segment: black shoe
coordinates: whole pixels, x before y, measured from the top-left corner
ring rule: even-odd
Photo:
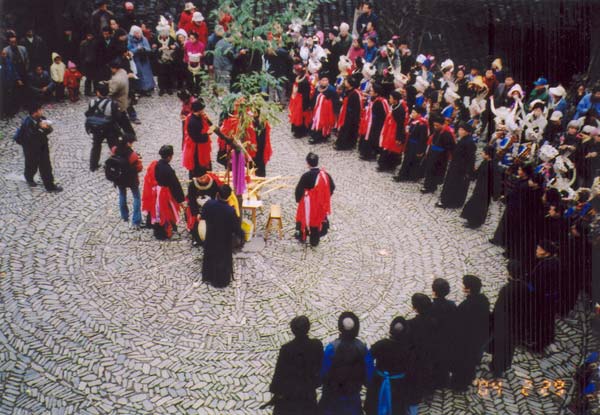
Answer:
[[[55,193],[62,192],[63,190],[62,186],[54,185],[46,189],[46,191],[50,193]]]
[[[136,118],[136,119],[131,120],[132,123],[138,125],[142,124],[141,123],[141,121],[140,120]]]
[[[34,181],[27,181],[28,186],[31,187],[36,187],[39,185]]]
[[[494,238],[490,238],[489,240],[488,238],[488,242],[494,245],[499,246],[501,245],[501,243],[495,239]]]
[[[434,190],[426,189],[426,188],[419,189],[421,190],[419,191],[423,194],[434,193]]]
[[[97,165],[93,167],[90,167],[90,171],[93,172],[97,171],[101,166],[100,164]]]
[[[445,205],[444,205],[440,202],[436,202],[434,206],[437,208],[445,209],[446,208]]]
[[[467,222],[463,225],[465,228],[472,229],[477,229],[479,226],[472,224]]]

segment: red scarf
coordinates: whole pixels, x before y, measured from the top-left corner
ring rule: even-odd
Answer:
[[[186,117],[184,124],[184,142],[182,160],[183,167],[190,171],[194,170],[196,160],[199,165],[209,169],[211,162],[211,145],[210,134],[206,143],[195,143],[188,134],[188,125],[193,114],[191,114]],[[208,134],[208,130],[210,127],[208,118],[204,115],[202,115],[203,124],[201,134]]]
[[[389,103],[383,97],[379,96],[372,100],[369,104],[367,111],[366,118],[366,129],[364,137],[367,141],[370,134],[372,125],[372,118],[373,112],[372,114],[373,105],[378,102],[381,102],[384,108],[386,118],[390,111]],[[378,140],[381,146],[381,134]]]
[[[346,117],[348,102],[351,94],[355,93],[358,94],[360,103],[360,109],[362,113],[362,110],[363,104],[361,95],[356,89],[352,89],[352,91],[344,97],[342,106],[338,120],[337,125],[338,128],[340,128],[344,125]]]
[[[300,223],[303,236],[305,236],[307,228],[311,227],[321,229],[323,223],[329,214],[331,214],[331,207],[330,202],[331,198],[329,177],[323,168],[321,169],[316,179],[315,186],[311,189],[305,189],[304,194],[298,205],[296,217],[296,222]]]
[[[330,135],[331,131],[335,125],[335,115],[333,109],[333,104],[331,100],[326,97],[323,93],[320,93],[317,98],[314,110],[314,116],[311,129],[314,131],[320,131],[323,136],[325,137]]]
[[[403,131],[404,143],[398,143],[396,140],[398,126],[393,114],[393,109],[387,114],[382,133],[380,146],[385,150],[399,154],[403,153],[406,142],[406,130]],[[405,114],[404,124],[406,127],[408,120],[408,109],[404,100],[402,100],[399,105],[403,107]]]

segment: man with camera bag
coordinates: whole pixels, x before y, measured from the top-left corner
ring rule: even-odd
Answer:
[[[35,188],[38,184],[34,181],[34,177],[38,169],[46,191],[51,192],[59,192],[63,190],[60,186],[56,185],[53,175],[49,151],[48,135],[52,133],[51,123],[43,116],[42,105],[38,103],[31,103],[29,110],[29,115],[25,119],[15,135],[14,139],[16,143],[22,146],[25,160],[25,168],[24,175],[28,185]]]
[[[99,83],[96,89],[96,98],[90,101],[88,109],[85,114],[86,118],[85,127],[88,134],[92,134],[93,141],[90,156],[90,171],[95,172],[100,166],[99,162],[100,158],[102,142],[106,139],[109,149],[112,149],[117,143],[121,130],[117,122],[118,106],[113,100],[108,97],[109,89],[108,85],[104,83]]]

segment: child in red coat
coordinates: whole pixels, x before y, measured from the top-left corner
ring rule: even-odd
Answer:
[[[64,86],[67,88],[70,101],[75,102],[79,100],[79,96],[80,82],[82,75],[80,71],[78,71],[76,64],[70,61],[68,63],[67,70],[64,75]]]

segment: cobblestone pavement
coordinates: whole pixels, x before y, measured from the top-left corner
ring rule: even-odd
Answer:
[[[274,158],[267,168],[268,175],[299,176],[305,169],[304,156],[313,147],[336,182],[330,233],[317,249],[305,248],[292,239],[295,207],[291,188],[266,195],[266,202],[283,205],[285,238],[253,241],[235,260],[235,282],[223,291],[194,283],[200,276],[202,256],[184,233],[165,243],[154,240],[150,231],[132,231],[119,217],[117,192],[104,178],[102,172],[88,172],[91,139],[83,132],[83,103],[55,105],[45,110],[55,125],[50,146],[55,175],[66,190],[61,194],[47,194],[39,187],[31,190],[22,179],[22,152],[10,139],[16,120],[2,126],[0,145],[0,272],[0,414],[267,414],[257,408],[271,397],[267,391],[279,347],[290,338],[288,322],[294,316],[305,312],[312,322],[311,334],[327,342],[336,337],[337,314],[349,308],[361,318],[361,338],[370,344],[386,335],[390,320],[397,315],[411,316],[410,296],[417,291],[428,293],[434,276],[448,277],[452,286],[451,298],[461,301],[460,278],[467,272],[481,276],[491,302],[505,279],[505,263],[500,250],[486,242],[498,222],[500,207],[494,204],[487,224],[478,231],[464,229],[456,211],[432,209],[436,196],[419,194],[419,184],[395,184],[389,174],[375,173],[375,165],[360,161],[355,154],[335,152],[329,144],[310,146],[304,140],[293,140],[284,121],[273,130]],[[578,361],[583,326],[576,320],[558,322],[558,341],[548,357],[541,359],[518,349],[514,367],[503,381],[502,394],[490,387],[458,395],[443,390],[419,410],[423,414],[557,414],[561,399],[542,389],[545,381],[567,380]],[[179,147],[181,136],[176,97],[143,99],[137,109],[143,124],[136,127],[140,139],[136,146],[147,165],[165,142]],[[259,228],[264,229],[268,209],[259,215]],[[184,178],[178,153],[173,163]],[[490,377],[482,366],[479,377]]]

